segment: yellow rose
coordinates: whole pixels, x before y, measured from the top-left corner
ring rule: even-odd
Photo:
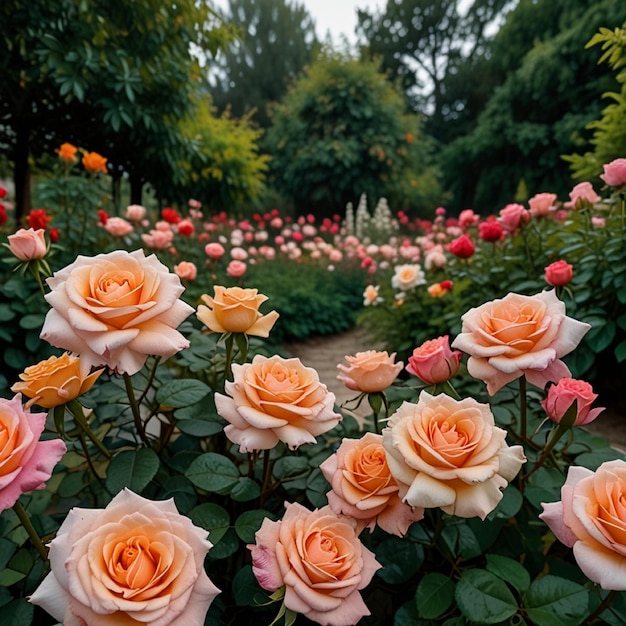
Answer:
[[[255,289],[236,287],[226,288],[222,286],[214,286],[215,297],[203,295],[201,299],[206,305],[199,305],[197,312],[197,318],[213,332],[222,333],[228,332],[243,333],[267,338],[279,315],[275,310],[263,316],[259,311],[259,306],[269,298],[261,294]]]
[[[14,384],[10,389],[17,393],[21,393],[30,399],[26,406],[28,407],[35,404],[45,408],[52,408],[66,403],[89,390],[104,370],[100,369],[90,374],[82,370],[80,358],[67,352],[59,357],[53,356],[35,365],[27,367],[19,377],[21,381]]]

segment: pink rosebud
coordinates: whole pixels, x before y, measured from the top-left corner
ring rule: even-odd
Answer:
[[[614,187],[623,187],[626,183],[626,158],[618,158],[603,166],[604,172],[600,177],[607,185]]]
[[[573,266],[562,260],[554,262],[545,268],[545,273],[544,278],[549,285],[556,287],[568,284],[572,280],[573,274]]]
[[[449,244],[448,249],[451,253],[460,258],[470,258],[475,252],[475,246],[469,237],[465,233],[454,240]]]
[[[606,218],[599,216],[592,216],[591,221],[593,227],[596,228],[605,228],[606,224]]]
[[[41,229],[34,230],[33,228],[25,229],[21,228],[13,234],[8,236],[8,246],[12,254],[22,262],[26,262],[43,258],[46,255],[47,249],[45,238],[45,231]]]
[[[593,390],[591,385],[587,382],[567,377],[560,379],[557,383],[550,386],[546,398],[541,401],[541,405],[550,419],[557,424],[561,421],[570,407],[575,403],[577,412],[573,426],[581,426],[589,423],[596,419],[600,413],[604,411],[604,407],[591,409],[591,405],[597,397]]]
[[[420,346],[414,349],[412,356],[408,358],[407,372],[418,377],[426,383],[432,385],[445,382],[456,374],[460,366],[461,352],[451,350],[449,343],[449,337],[445,335],[425,342]]]

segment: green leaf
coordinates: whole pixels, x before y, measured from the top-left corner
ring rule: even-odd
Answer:
[[[421,545],[407,542],[398,537],[392,536],[383,540],[376,549],[377,560],[383,565],[383,568],[377,572],[377,576],[381,578],[384,582],[391,584],[397,584],[407,581],[420,567],[424,559],[424,551]]]
[[[238,469],[233,462],[221,454],[213,453],[206,453],[193,460],[185,474],[188,479],[199,488],[212,493],[227,494],[236,486],[240,478],[240,474]]]
[[[0,586],[8,587],[18,582],[26,577],[26,574],[22,572],[8,568],[4,568],[0,573]]]
[[[222,507],[213,503],[203,503],[193,508],[189,513],[189,517],[195,525],[207,530],[209,534],[209,541],[215,546],[222,538],[230,527],[230,518],[228,512]]]
[[[2,606],[2,623],[11,626],[31,626],[34,613],[34,605],[30,603],[25,599],[19,598],[21,599],[16,599],[7,604]]]
[[[183,379],[181,380],[173,380],[168,382],[157,390],[156,399],[161,405],[176,408],[188,406],[198,402],[211,392],[210,387],[201,381],[193,379]]]
[[[239,502],[244,502],[256,499],[260,496],[261,488],[257,482],[247,477],[240,477],[239,481],[235,486],[230,493],[232,499]]]
[[[247,606],[256,607],[268,601],[266,592],[260,586],[256,578],[250,565],[244,565],[235,575],[232,586],[234,599],[237,606]]]
[[[471,621],[486,624],[496,624],[510,618],[517,612],[518,608],[515,598],[504,582],[493,574],[485,570],[477,569],[470,569],[464,571],[455,589],[455,597],[458,605],[464,615]]]
[[[454,582],[448,577],[439,573],[429,573],[424,576],[417,587],[415,598],[419,617],[427,619],[435,619],[441,616],[444,612],[448,610],[454,599]]]
[[[530,584],[530,575],[523,565],[511,558],[495,554],[488,554],[486,557],[487,562],[486,569],[514,587],[517,590],[522,592],[527,590]]]
[[[116,494],[125,487],[137,493],[141,493],[157,473],[160,463],[158,456],[151,448],[141,448],[136,450],[124,451],[116,455],[112,460],[107,470],[106,483],[107,489]]]
[[[546,575],[532,583],[524,597],[524,602],[528,616],[538,626],[579,626],[588,612],[589,592],[582,586],[570,580],[551,575]]]
[[[235,523],[235,530],[240,539],[246,543],[255,543],[255,534],[259,529],[266,518],[275,520],[275,516],[267,510],[258,509],[256,510],[246,511],[239,516]]]
[[[24,329],[38,329],[42,327],[44,320],[45,316],[42,314],[30,314],[23,316],[20,320],[20,327]]]

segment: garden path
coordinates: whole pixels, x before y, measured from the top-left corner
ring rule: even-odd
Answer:
[[[312,338],[302,342],[287,343],[284,347],[288,353],[300,359],[304,365],[314,368],[318,372],[320,379],[336,397],[336,401],[339,405],[354,398],[357,394],[353,391],[347,389],[343,383],[337,380],[337,364],[343,363],[345,355],[353,355],[360,351],[381,348],[372,344],[364,330],[357,327],[348,331],[335,335]],[[609,407],[595,421],[587,427],[591,431],[609,440],[613,446],[626,452],[626,415],[618,408]],[[370,413],[368,403],[364,403],[353,413],[359,420]]]

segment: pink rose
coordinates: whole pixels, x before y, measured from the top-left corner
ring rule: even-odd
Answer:
[[[205,254],[212,259],[216,260],[220,258],[225,254],[225,250],[222,244],[218,242],[211,242],[205,245]]]
[[[608,185],[614,187],[620,187],[626,184],[626,158],[618,158],[603,166],[604,173],[599,177]]]
[[[375,555],[360,542],[356,533],[354,521],[344,516],[338,516],[327,506],[311,512],[298,503],[287,504],[282,520],[274,522],[266,517],[256,535],[256,544],[248,546],[252,554],[253,571],[260,585],[270,592],[285,586],[284,606],[322,625],[333,626],[346,626],[358,623],[361,618],[370,614],[359,592],[368,585],[380,565],[375,559]]]
[[[294,450],[304,443],[316,443],[315,437],[335,427],[343,417],[334,411],[335,397],[320,380],[316,371],[303,365],[298,358],[285,359],[277,355],[270,357],[256,355],[250,363],[232,365],[233,381],[225,381],[225,394],[215,393],[215,402],[218,414],[230,423],[225,428],[225,435],[234,443],[239,444],[241,452],[273,448],[281,441]]]
[[[605,589],[621,591],[626,590],[626,579],[624,572],[626,565],[626,510],[623,505],[626,498],[626,463],[622,459],[602,463],[595,473],[581,466],[570,466],[565,484],[561,489],[561,501],[542,504],[544,510],[539,516],[562,543],[572,548],[577,563],[585,576]]]
[[[104,509],[73,508],[69,513],[50,544],[50,563],[51,571],[29,599],[32,603],[41,606],[55,618],[68,626],[82,625],[115,626],[122,624],[149,624],[153,626],[188,626],[204,623],[206,612],[219,591],[208,578],[204,569],[204,559],[212,544],[207,539],[207,531],[196,526],[186,517],[178,513],[173,499],[152,502],[124,488]]]
[[[408,358],[407,372],[418,377],[426,383],[432,385],[445,382],[454,376],[460,367],[461,351],[451,351],[449,344],[449,337],[445,335],[425,342],[420,346],[414,349],[412,356]]]
[[[344,356],[349,365],[340,364],[336,366],[344,373],[337,376],[338,380],[342,381],[347,388],[356,391],[367,393],[373,393],[382,391],[388,388],[394,381],[403,367],[403,362],[395,363],[396,352],[390,355],[385,351],[370,351],[359,352],[353,356]]]
[[[173,241],[174,234],[171,230],[168,223],[167,230],[163,229],[153,229],[147,234],[142,234],[141,236],[142,240],[146,246],[152,249],[160,250],[167,249]]]
[[[361,439],[343,439],[336,453],[327,458],[319,467],[333,489],[327,494],[330,507],[335,513],[346,515],[356,520],[358,534],[366,527],[373,531],[376,524],[384,531],[401,537],[405,535],[411,523],[423,518],[423,509],[411,507],[401,501],[398,494],[399,488],[389,469],[381,435],[367,432]]]
[[[596,194],[590,182],[581,182],[574,187],[569,193],[570,201],[570,205],[576,208],[580,208],[583,206],[593,205],[601,200],[600,196]]]
[[[592,226],[595,228],[605,228],[606,226],[606,218],[599,216],[592,216],[591,219]]]
[[[567,284],[572,280],[573,274],[573,266],[562,260],[560,260],[552,263],[544,269],[545,274],[544,275],[545,281],[552,286],[562,286]]]
[[[40,259],[46,255],[47,249],[45,238],[45,229],[36,229],[31,228],[27,229],[22,228],[7,237],[8,242],[8,246],[12,254],[19,260],[23,262]]]
[[[539,193],[528,200],[531,215],[535,217],[542,216],[547,216],[550,212],[555,210],[556,206],[557,195],[552,193]]]
[[[476,225],[480,220],[480,216],[471,209],[466,209],[461,211],[458,218],[458,222],[460,227],[465,229],[472,226]]]
[[[498,299],[471,309],[462,316],[462,331],[451,345],[469,354],[468,369],[470,375],[486,382],[489,395],[493,395],[505,385],[523,375],[532,384],[543,389],[549,381],[555,382],[571,374],[560,358],[571,352],[589,329],[590,325],[565,316],[565,304],[558,299],[553,289],[531,296],[527,296],[510,293],[502,299]]]
[[[22,406],[21,396],[18,392],[11,400],[0,398],[0,468],[0,512],[12,507],[22,494],[44,488],[51,475],[54,468],[66,451],[66,447],[63,441],[59,439],[39,441],[40,434],[44,431],[47,413],[32,413]]]
[[[226,274],[232,278],[239,278],[243,276],[247,270],[247,266],[245,262],[237,260],[231,260],[228,264],[226,268]]]
[[[145,218],[147,213],[146,208],[141,205],[133,204],[126,207],[126,218],[134,222],[139,222]]]
[[[182,261],[173,267],[174,271],[177,276],[182,280],[194,281],[197,277],[197,269],[196,265],[192,262]]]
[[[551,420],[556,423],[560,423],[568,410],[572,405],[576,404],[576,417],[573,426],[581,426],[589,423],[596,419],[600,413],[604,411],[604,407],[591,409],[592,404],[598,396],[593,391],[592,386],[587,382],[570,378],[562,378],[556,384],[549,387],[547,397],[541,401],[541,405]]]
[[[178,277],[174,274],[153,255],[146,257],[141,249],[133,252],[117,251],[92,257],[78,256],[76,261],[46,280],[52,291],[44,297],[53,308],[47,313],[41,333],[42,338],[57,347],[79,354],[86,369],[103,364],[122,373],[135,374],[143,365],[148,355],[158,355],[166,358],[187,347],[189,343],[176,329],[181,322],[193,312],[193,308],[178,298],[184,290]]]
[[[527,211],[523,205],[516,203],[510,203],[500,210],[498,220],[506,232],[512,233],[514,232],[530,220],[531,214]]]
[[[390,470],[400,487],[400,497],[412,507],[431,508],[440,507],[444,512],[461,517],[477,516],[483,519],[495,508],[502,497],[502,491],[517,474],[525,460],[522,446],[508,446],[505,440],[507,432],[495,426],[494,418],[488,405],[469,398],[458,401],[444,394],[434,396],[422,391],[417,404],[404,402],[392,416],[382,434]]]
[[[104,225],[104,229],[110,234],[115,237],[122,237],[127,235],[133,232],[134,228],[132,224],[126,220],[120,217],[109,217]]]

